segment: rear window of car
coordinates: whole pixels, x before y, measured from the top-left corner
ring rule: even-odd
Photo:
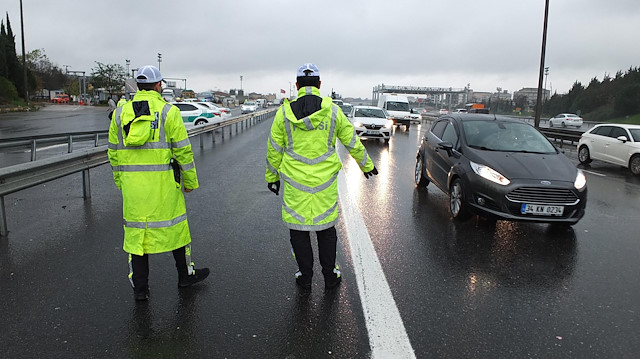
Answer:
[[[612,128],[612,126],[599,126],[601,127],[596,127],[590,132],[593,134],[604,136],[608,136]]]

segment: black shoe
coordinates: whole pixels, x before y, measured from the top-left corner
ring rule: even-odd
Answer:
[[[179,279],[179,281],[178,286],[181,288],[188,287],[204,280],[208,277],[210,272],[208,268],[203,268],[199,269],[194,269],[194,274]]]
[[[341,282],[342,277],[340,276],[338,277],[334,277],[330,279],[325,278],[325,289],[332,289],[338,286]]]
[[[309,281],[303,280],[303,278],[302,276],[298,276],[297,278],[296,276],[296,283],[302,290],[309,291],[311,290],[311,282]]]
[[[134,297],[136,301],[144,301],[148,300],[149,296],[149,292],[148,287],[147,289],[135,290],[134,288]]]

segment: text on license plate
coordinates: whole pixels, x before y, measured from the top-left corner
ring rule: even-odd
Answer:
[[[545,215],[554,216],[561,216],[563,213],[564,207],[562,206],[545,205],[529,204],[521,204],[521,213],[524,214]]]
[[[372,135],[381,133],[377,130],[367,130],[366,133],[368,135]]]

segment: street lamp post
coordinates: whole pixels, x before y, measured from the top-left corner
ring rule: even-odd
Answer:
[[[546,92],[547,82],[549,71],[549,67],[545,67],[544,70],[545,79],[544,82],[544,96],[546,100]]]
[[[130,64],[130,60],[129,59],[125,59],[127,69],[126,72],[128,76]]]
[[[545,6],[544,19],[543,32],[542,45],[540,65],[539,74],[539,80],[537,92],[536,107],[534,121],[534,126],[539,128],[542,106],[541,107],[542,101],[542,90],[544,70],[547,30],[548,14],[549,0],[545,0]]]
[[[28,88],[27,75],[26,60],[25,47],[24,32],[23,9],[22,4],[22,0],[20,0],[20,9],[21,27],[21,31],[22,53],[23,72],[24,90],[24,98],[26,103],[29,104]]]
[[[158,58],[158,70],[160,70],[160,65],[162,61],[162,54],[160,53],[157,54]]]
[[[243,78],[242,74],[241,76],[240,74],[240,84],[241,82],[240,90],[244,89],[243,88],[242,84]]]

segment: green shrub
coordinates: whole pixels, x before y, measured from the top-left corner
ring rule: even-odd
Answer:
[[[18,92],[15,86],[7,79],[1,76],[0,77],[0,103],[6,104],[19,99]]]

